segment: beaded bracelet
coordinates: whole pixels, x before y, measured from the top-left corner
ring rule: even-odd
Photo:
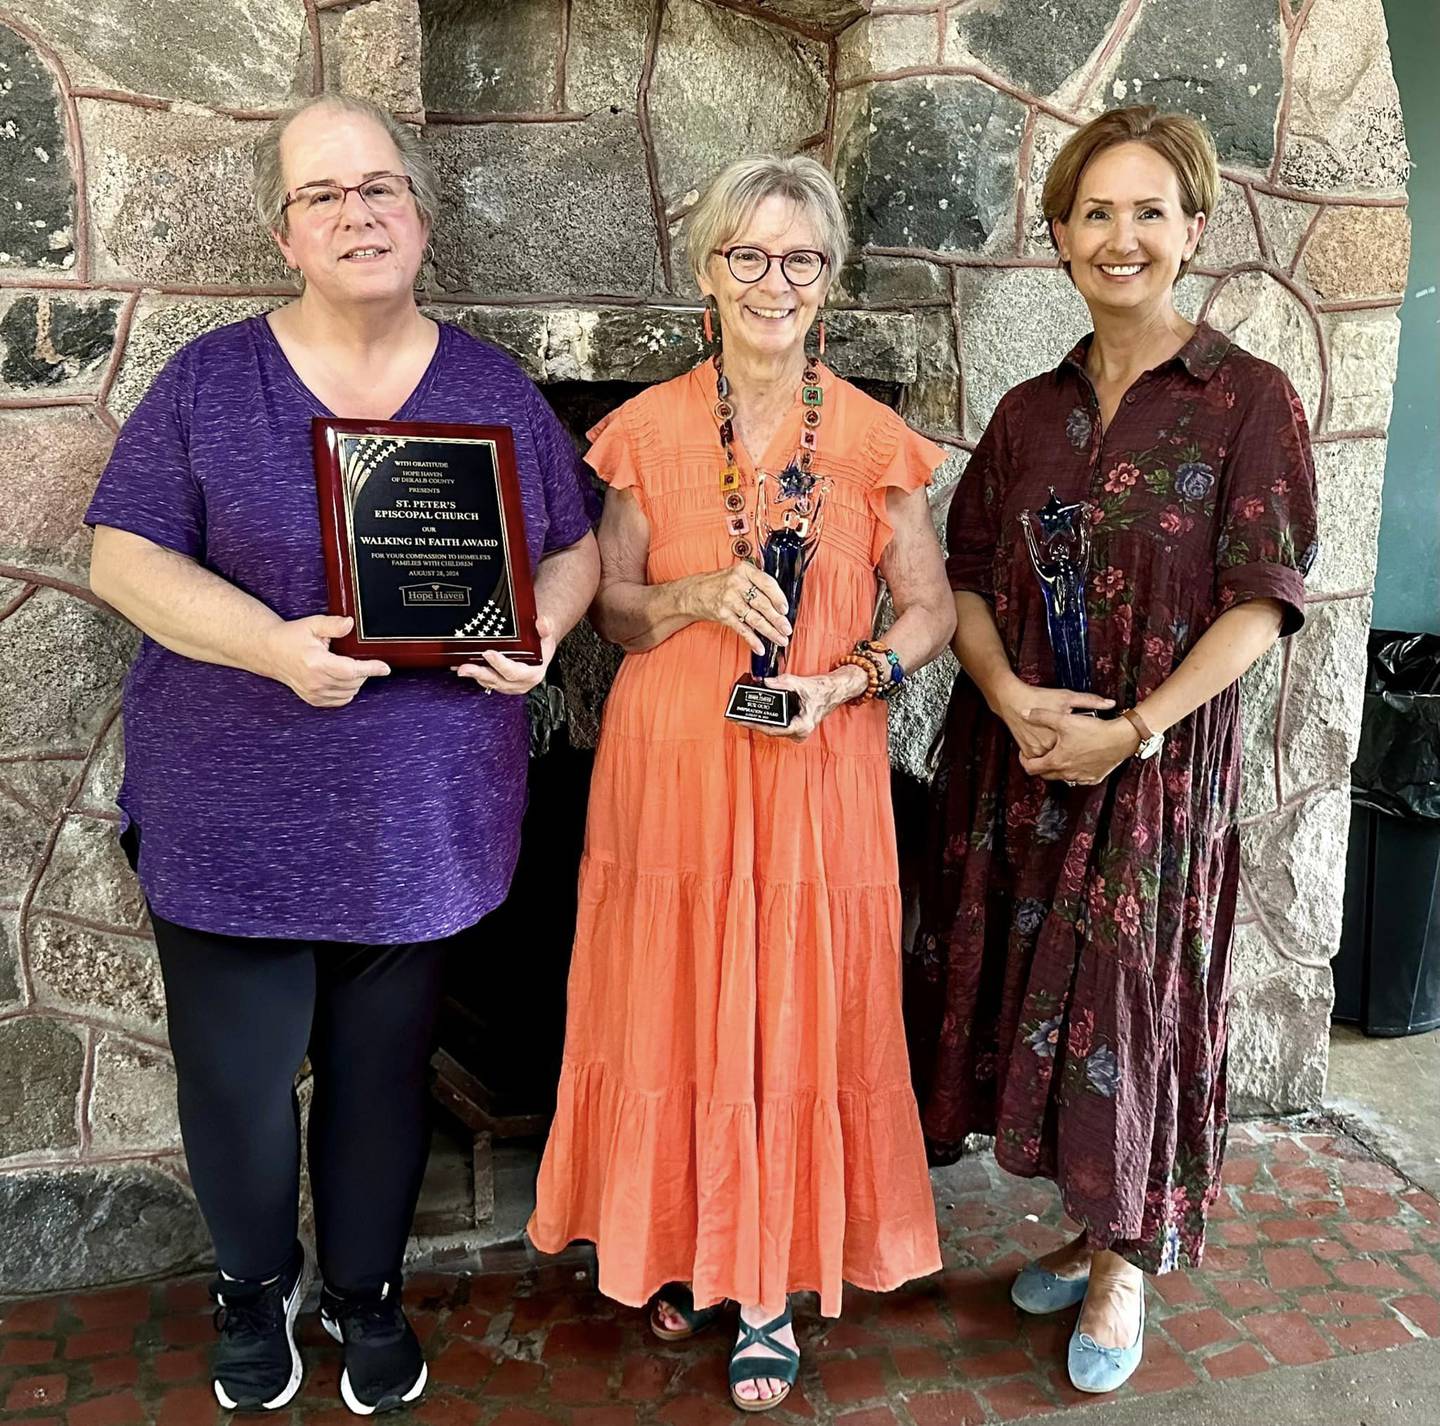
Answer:
[[[870,640],[856,645],[856,652],[865,654],[874,662],[881,682],[876,697],[884,700],[893,695],[904,682],[905,672],[902,663],[894,650],[876,641]]]
[[[861,641],[852,651],[868,662],[876,672],[876,676],[880,682],[881,690],[890,680],[890,667],[884,659],[884,655],[870,647],[867,642]]]
[[[851,701],[869,702],[879,697],[879,671],[870,659],[860,654],[853,652],[840,658],[835,666],[836,670],[847,665],[858,667],[866,674],[867,686],[864,692],[855,696]]]
[[[877,683],[877,697],[879,696],[880,688],[888,677],[888,667],[862,642],[856,644],[852,651],[852,655],[864,659],[869,667],[876,673]]]

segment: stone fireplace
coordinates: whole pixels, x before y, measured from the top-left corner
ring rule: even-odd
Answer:
[[[0,191],[17,197],[0,208],[0,696],[0,1292],[36,1292],[177,1269],[208,1253],[179,1150],[160,983],[141,898],[115,844],[119,687],[135,635],[87,592],[84,508],[116,430],[170,354],[199,332],[285,300],[286,272],[250,214],[248,153],[260,126],[296,100],[326,88],[366,94],[422,128],[443,178],[444,208],[423,282],[429,310],[507,348],[543,384],[576,432],[634,389],[682,370],[701,350],[680,219],[707,173],[742,152],[807,150],[834,167],[855,217],[856,255],[834,295],[830,356],[953,452],[933,493],[937,521],[1000,394],[1056,360],[1085,328],[1085,310],[1051,256],[1037,209],[1046,165],[1074,126],[1107,105],[1136,98],[1205,114],[1220,146],[1225,191],[1179,302],[1287,369],[1316,433],[1325,553],[1312,578],[1307,629],[1248,676],[1243,905],[1235,957],[1231,1095],[1239,1112],[1310,1107],[1322,1093],[1348,813],[1400,303],[1408,263],[1407,156],[1379,0],[1073,0],[1057,25],[1052,0],[279,0],[203,0],[159,8],[145,0],[0,0]],[[555,679],[566,723],[534,768],[561,838],[580,827],[585,769],[615,658],[584,625],[565,645]],[[892,712],[892,750],[904,835],[955,665],[945,660],[916,681]],[[565,935],[533,966],[541,991],[514,982],[514,924],[481,927],[462,981],[473,1012],[490,991],[539,993],[556,1025]],[[438,1232],[475,1192],[461,1151],[439,1154],[431,1200]],[[536,1057],[555,1053],[554,1031],[535,1030]],[[501,1182],[523,1203],[523,1171]]]

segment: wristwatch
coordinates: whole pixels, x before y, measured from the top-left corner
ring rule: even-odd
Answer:
[[[1148,760],[1160,752],[1164,739],[1163,734],[1153,733],[1135,708],[1123,710],[1121,716],[1129,722],[1138,735],[1140,742],[1135,755],[1142,760]]]

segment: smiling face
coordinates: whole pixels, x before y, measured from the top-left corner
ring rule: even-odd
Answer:
[[[742,247],[758,248],[774,258],[763,278],[748,284],[735,279],[724,257],[716,253],[708,257],[699,281],[703,294],[715,297],[727,354],[751,354],[771,363],[789,353],[800,354],[807,333],[828,292],[831,274],[827,264],[815,282],[798,286],[783,273],[779,257],[799,250],[824,251],[816,231],[803,208],[788,198],[772,196],[762,200],[744,225],[721,245],[726,250]]]
[[[273,233],[287,264],[302,271],[308,287],[336,303],[385,301],[412,293],[429,230],[408,193],[393,210],[376,213],[356,191],[312,206],[304,195],[317,183],[354,185],[378,174],[404,174],[403,159],[387,132],[370,118],[320,106],[303,112],[285,129],[279,148],[287,196],[303,195],[287,208],[287,231]]]
[[[1129,141],[1102,150],[1083,170],[1068,219],[1053,221],[1054,239],[1078,289],[1090,307],[1133,310],[1168,304],[1181,265],[1194,251],[1205,223],[1205,214],[1185,215],[1177,174],[1169,162],[1150,145]]]

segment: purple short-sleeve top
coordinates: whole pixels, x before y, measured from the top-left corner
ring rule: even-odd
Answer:
[[[230,935],[390,944],[441,938],[472,924],[504,898],[514,865],[525,798],[528,734],[524,699],[489,695],[447,670],[398,671],[366,683],[349,706],[315,709],[273,679],[184,657],[145,637],[124,689],[125,775],[118,799],[126,820],[141,828],[140,881],[156,914],[194,929]],[[327,600],[311,442],[311,418],[331,414],[298,378],[263,316],[220,328],[190,343],[171,360],[124,426],[86,516],[87,523],[124,529],[189,557],[290,619],[324,612]],[[511,358],[453,326],[442,325],[435,356],[396,420],[505,424],[514,431],[530,564],[585,537],[594,512],[585,471],[568,436],[534,384]]]

